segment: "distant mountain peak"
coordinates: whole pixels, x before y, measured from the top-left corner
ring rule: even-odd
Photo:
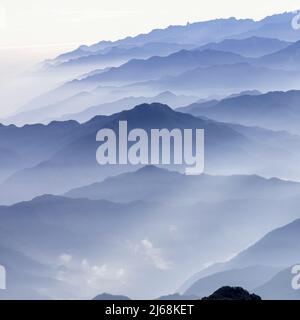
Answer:
[[[177,96],[172,92],[167,90],[167,91],[162,92],[155,97],[157,98],[174,98]]]
[[[136,112],[153,111],[157,112],[157,111],[161,112],[161,111],[165,112],[169,112],[173,113],[175,111],[167,105],[165,104],[157,103],[153,103],[149,104],[145,103],[136,106],[131,110],[129,110],[129,112],[132,111]]]
[[[159,168],[153,165],[149,165],[145,166],[135,172],[143,173],[156,172],[164,171],[164,169]]]
[[[107,293],[103,293],[99,295],[98,295],[94,298],[92,299],[95,300],[109,300],[107,301],[113,300],[111,301],[116,300],[132,300],[129,297],[121,295],[114,295]]]
[[[173,172],[169,170],[158,167],[154,165],[149,165],[142,167],[143,168],[136,170],[134,174],[168,174],[172,174],[179,175],[179,173],[177,172]]]
[[[257,301],[262,300],[260,299],[262,298],[257,295],[253,294],[251,294],[246,290],[240,287],[236,287],[224,286],[226,287],[222,287],[216,291],[211,295],[208,297],[203,298],[202,300],[250,300]]]

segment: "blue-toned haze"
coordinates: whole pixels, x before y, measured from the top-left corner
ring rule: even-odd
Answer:
[[[126,1],[51,1],[28,1],[21,4],[14,1],[2,1],[0,8],[0,92],[1,102],[0,150],[0,262],[7,270],[7,290],[0,290],[0,299],[109,299],[111,293],[121,299],[130,298],[194,299],[203,297],[226,285],[241,286],[265,299],[299,299],[300,292],[292,289],[291,267],[299,262],[300,148],[300,30],[295,28],[297,1],[191,1],[185,3]],[[203,175],[187,176],[182,165],[99,165],[96,160],[96,151],[100,143],[95,136],[100,129],[110,129],[118,133],[119,121],[127,121],[129,130],[139,128],[148,133],[153,129],[205,129],[205,169]]]

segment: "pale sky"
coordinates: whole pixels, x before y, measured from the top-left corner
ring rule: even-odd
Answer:
[[[240,18],[253,18],[258,19],[270,14],[300,9],[300,0],[187,0],[183,1],[173,0],[91,0],[0,0],[0,48],[36,46],[69,47],[76,46],[80,44],[90,44],[103,39],[116,39],[149,31],[154,28],[163,27],[172,24],[186,24],[187,21],[192,22],[221,17],[227,17],[234,16]]]

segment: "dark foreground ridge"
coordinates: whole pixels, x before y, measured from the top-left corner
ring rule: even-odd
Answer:
[[[244,289],[240,287],[232,287],[226,286],[221,288],[216,291],[211,295],[209,297],[205,297],[201,300],[241,300],[239,301],[245,300],[249,300],[256,301],[263,300],[259,296],[255,294],[251,294],[247,291]]]

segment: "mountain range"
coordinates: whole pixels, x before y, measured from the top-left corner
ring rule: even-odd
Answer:
[[[211,42],[215,42],[230,38],[242,39],[255,36],[260,37],[275,38],[287,41],[294,41],[299,40],[299,36],[296,30],[291,27],[291,22],[295,14],[290,12],[267,17],[259,21],[255,21],[250,19],[238,19],[232,18],[190,23],[184,26],[170,26],[165,29],[157,29],[153,30],[147,34],[143,34],[133,37],[129,37],[116,41],[101,41],[90,46],[81,46],[75,50],[61,55],[54,59],[52,63],[59,63],[78,58],[94,54],[98,52],[106,52],[115,47],[124,48],[132,46],[142,46],[151,43],[164,43],[197,44],[199,45]]]
[[[204,97],[213,94],[229,95],[237,91],[241,91],[258,89],[262,91],[287,90],[293,88],[298,89],[299,77],[298,54],[300,42],[291,42],[274,38],[252,36],[247,38],[232,38],[202,45],[195,44],[180,43],[176,46],[168,42],[139,44],[137,48],[132,44],[119,47],[116,43],[113,47],[106,46],[98,51],[91,50],[90,54],[61,62],[53,62],[54,66],[49,69],[61,69],[60,74],[68,74],[62,84],[60,75],[58,87],[35,98],[24,106],[16,115],[8,118],[5,123],[32,123],[44,121],[66,115],[80,112],[87,108],[100,104],[109,103],[132,96],[136,96],[138,91],[140,96],[157,96],[163,91],[171,91],[178,95],[188,95]],[[118,54],[122,55],[124,51],[128,53],[127,57],[120,60],[119,63],[109,64],[109,59],[114,60]],[[149,48],[149,55],[139,56],[133,53],[142,48]],[[63,71],[66,64],[78,69],[71,77],[67,71]],[[289,15],[274,18],[277,23],[287,23],[286,19]],[[173,47],[163,53],[159,47]],[[90,50],[86,48],[82,51],[86,54]],[[211,28],[215,24],[209,24]],[[101,64],[101,58],[105,59]]]
[[[144,103],[152,103],[157,102],[170,105],[173,107],[178,107],[186,105],[199,100],[197,96],[176,95],[169,91],[162,92],[157,95],[152,97],[132,96],[126,97],[113,101],[108,100],[100,96],[96,89],[94,92],[82,92],[57,103],[40,108],[21,112],[8,118],[3,122],[8,123],[13,123],[17,125],[32,124],[37,123],[37,122],[46,124],[54,120],[75,120],[81,122],[85,122],[98,115],[110,115],[128,109],[132,108],[137,105]],[[105,103],[98,104],[99,100]]]
[[[190,115],[177,112],[165,105],[153,103],[137,106],[131,110],[125,111],[109,116],[97,116],[87,122],[80,124],[74,121],[58,122],[52,122],[48,125],[29,125],[22,127],[4,126],[0,128],[5,134],[5,138],[0,143],[0,147],[14,146],[14,150],[25,160],[19,165],[15,167],[15,172],[0,185],[1,195],[1,201],[7,203],[28,199],[46,193],[63,193],[73,188],[99,181],[111,175],[115,175],[130,170],[135,170],[130,166],[98,166],[95,155],[98,145],[96,141],[96,133],[102,128],[112,128],[116,133],[119,121],[124,120],[128,121],[128,130],[135,128],[142,128],[147,131],[153,128],[182,129],[191,128],[189,129],[201,128],[205,130],[205,172],[216,174],[244,174],[255,173],[267,176],[296,176],[297,171],[293,170],[293,163],[297,162],[299,157],[298,150],[293,147],[299,143],[299,138],[288,134],[229,125],[205,119],[196,118]],[[281,155],[282,160],[292,165],[285,167],[279,166],[275,156]],[[29,189],[27,181],[31,181]],[[277,146],[280,140],[282,145]],[[269,162],[266,167],[266,158]],[[180,166],[175,169],[180,170]]]
[[[183,49],[190,49],[194,46],[187,44],[183,45],[175,43],[146,43],[146,44],[139,46],[120,47],[120,46],[111,47],[106,50],[102,50],[94,52],[83,51],[81,55],[70,55],[68,60],[54,63],[50,61],[46,62],[43,68],[46,72],[53,71],[67,71],[71,69],[75,69],[75,75],[86,71],[101,67],[116,66],[126,62],[131,59],[145,59],[155,55],[164,56]]]
[[[178,110],[182,112],[187,112],[196,116],[205,116],[219,121],[232,122],[250,126],[258,126],[275,130],[285,130],[295,134],[299,134],[299,126],[298,126],[300,114],[300,91],[295,90],[285,92],[277,91],[264,94],[254,95],[245,95],[224,99],[220,101],[213,101],[202,103],[196,103],[184,108]]]
[[[205,174],[198,176],[187,176],[177,172],[172,172],[152,166],[148,166],[133,172],[127,173],[114,177],[108,178],[102,182],[95,183],[91,185],[72,190],[66,193],[65,196],[73,198],[86,198],[94,200],[101,199],[122,202],[143,201],[166,202],[171,199],[177,203],[186,203],[223,201],[227,199],[244,199],[248,198],[265,199],[278,199],[290,196],[295,196],[300,194],[300,184],[289,181],[284,181],[277,179],[267,179],[257,176],[210,176]]]
[[[258,58],[258,62],[259,64],[273,68],[289,70],[297,70],[299,71],[300,66],[299,62],[300,50],[300,41],[298,41],[274,53],[271,53],[260,58]]]
[[[297,248],[299,244],[299,233],[300,221],[299,219],[289,224],[274,230],[265,235],[264,237],[229,261],[222,264],[217,264],[201,272],[197,275],[198,279],[186,290],[185,294],[191,294],[200,295],[227,282],[236,285],[244,284],[246,287],[251,288],[264,299],[299,299],[299,291],[292,289],[292,281],[293,275],[291,271],[293,266],[299,263]]]
[[[148,297],[164,290],[171,292],[178,285],[174,281],[175,274],[184,274],[207,261],[214,261],[221,256],[242,250],[279,225],[283,225],[299,217],[297,208],[300,204],[300,200],[297,190],[291,199],[288,195],[288,189],[294,184],[281,181],[276,181],[279,186],[278,193],[287,193],[287,198],[279,198],[273,191],[275,181],[265,181],[265,186],[261,184],[264,180],[258,177],[248,177],[241,179],[253,179],[252,187],[247,183],[241,184],[240,177],[212,177],[206,176],[207,188],[211,194],[232,188],[232,193],[213,201],[204,201],[203,189],[198,190],[199,199],[194,199],[191,204],[176,203],[176,193],[165,199],[158,199],[153,203],[150,198],[141,197],[134,202],[116,203],[105,200],[92,200],[85,198],[70,199],[66,197],[45,195],[26,202],[22,202],[9,206],[0,206],[1,244],[18,252],[25,252],[33,260],[47,266],[48,271],[37,270],[35,276],[46,276],[53,281],[60,280],[64,290],[56,292],[54,284],[47,297],[57,297],[59,292],[67,292],[71,288],[67,285],[73,278],[79,286],[88,279],[96,282],[103,291],[110,291],[117,286],[119,291],[130,292],[129,296],[134,296],[139,292],[147,292]],[[214,276],[207,284],[207,292],[217,285],[226,282],[236,284],[259,286],[271,279],[280,270],[295,263],[297,242],[287,251],[285,247],[297,240],[299,220],[284,228],[273,231],[261,240],[229,262],[220,266],[211,267],[210,274],[234,269],[230,272]],[[158,183],[152,184],[152,190],[169,175],[176,178],[180,174],[150,167],[146,167],[134,173],[123,175],[114,179],[126,179],[119,187],[123,186],[123,195],[137,176],[143,175],[146,183],[151,178]],[[141,285],[132,290],[118,278],[120,268],[125,268],[125,275],[134,282],[140,281]],[[235,192],[242,185],[245,190],[245,197],[233,199]],[[227,181],[220,190],[216,189],[215,179]],[[16,274],[21,277],[21,270],[26,270],[20,261]],[[13,265],[15,260],[10,258],[1,262],[5,265]],[[35,282],[31,288],[36,290],[42,284]],[[92,295],[94,289],[90,288],[84,295]],[[160,285],[153,283],[152,277],[159,279]],[[266,246],[270,249],[268,255],[263,251]],[[255,194],[260,192],[260,198],[255,198]],[[186,194],[190,194],[192,190],[185,190]],[[198,189],[193,184],[192,189]]]
[[[228,52],[222,52],[208,49],[203,51],[195,50],[190,51],[186,50],[182,50],[165,57],[157,57],[155,56],[145,60],[141,59],[133,59],[117,68],[112,68],[105,72],[84,79],[81,81],[91,82],[108,83],[106,84],[117,83],[123,83],[137,81],[158,79],[163,76],[174,76],[197,67],[202,67],[221,64],[233,64],[247,61],[247,59],[239,55]]]
[[[292,289],[292,267],[299,262],[298,254],[300,227],[300,175],[298,167],[300,156],[299,106],[300,102],[299,70],[300,34],[291,24],[296,13],[282,13],[259,20],[230,18],[177,25],[114,41],[101,41],[90,46],[84,45],[39,64],[34,70],[22,76],[22,80],[34,80],[37,86],[32,85],[27,95],[35,97],[26,102],[11,116],[1,120],[0,132],[0,262],[7,270],[7,290],[0,292],[0,299],[92,299],[99,300],[160,297],[157,300],[215,299],[222,298],[259,299],[252,292],[266,299],[299,299],[299,291]],[[143,129],[149,139],[152,129],[204,130],[204,172],[197,176],[185,175],[186,165],[152,165],[145,162],[135,165],[101,165],[97,163],[96,152],[101,143],[95,138],[100,129],[110,129],[115,132],[119,147],[119,121],[127,121],[128,130]],[[196,144],[194,140],[190,148],[195,151]],[[172,160],[175,156],[170,142]],[[12,101],[2,101],[9,106]],[[128,141],[129,148],[135,141]]]
[[[264,38],[253,36],[253,37],[242,39],[226,39],[220,42],[209,43],[198,48],[198,50],[204,50],[208,49],[221,51],[230,52],[241,55],[247,57],[257,58],[263,56],[273,53],[288,47],[291,43],[286,41],[278,40],[279,39]]]

